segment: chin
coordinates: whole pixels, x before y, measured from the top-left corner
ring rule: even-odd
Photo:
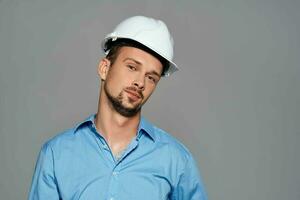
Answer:
[[[139,107],[141,107],[141,104],[133,104],[135,105],[131,104],[126,104],[128,105],[123,105],[124,108],[132,110],[135,110]]]

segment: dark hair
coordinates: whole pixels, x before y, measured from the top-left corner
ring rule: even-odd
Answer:
[[[133,40],[121,38],[114,41],[110,40],[109,40],[106,42],[105,51],[108,51],[109,49],[109,53],[106,56],[107,59],[110,60],[110,61],[112,65],[115,61],[119,53],[120,48],[125,46],[134,47],[143,50],[149,53],[158,59],[161,63],[163,67],[162,74],[160,75],[164,76],[166,71],[169,69],[169,62],[164,58],[154,51],[142,44]]]

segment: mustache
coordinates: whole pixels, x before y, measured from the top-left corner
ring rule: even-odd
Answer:
[[[127,90],[138,93],[138,94],[143,100],[144,97],[142,91],[143,90],[140,90],[133,86],[128,86],[130,87],[126,87],[125,90]]]

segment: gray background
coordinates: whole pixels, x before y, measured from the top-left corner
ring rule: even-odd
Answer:
[[[0,167],[0,199],[11,200],[26,199],[37,155],[43,142],[60,132],[74,125],[96,111],[99,87],[99,79],[96,73],[97,64],[102,55],[100,48],[101,39],[123,19],[133,15],[144,15],[162,19],[166,22],[174,36],[175,44],[175,61],[182,70],[173,76],[162,80],[158,88],[144,109],[143,114],[149,119],[181,140],[192,152],[199,165],[209,198],[216,200],[246,200],[250,199],[269,200],[300,200],[300,194],[300,108],[299,80],[300,68],[300,1],[294,0],[247,0],[157,1],[153,0],[143,1],[50,0],[0,0]]]

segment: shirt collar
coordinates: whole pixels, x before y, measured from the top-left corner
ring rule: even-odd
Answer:
[[[96,114],[93,114],[91,115],[83,121],[77,124],[74,129],[74,133],[76,133],[80,127],[81,127],[86,124],[91,123],[93,124],[94,122],[94,120],[96,116]]]
[[[155,138],[155,133],[154,126],[148,121],[143,117],[141,117],[140,123],[139,123],[137,139],[139,139],[144,131],[155,143],[156,136]],[[91,115],[83,121],[77,124],[74,129],[74,133],[76,133],[80,127],[84,126],[86,124],[90,124],[88,123],[94,124],[94,120],[96,116],[96,114],[93,114]]]
[[[148,121],[143,117],[141,117],[140,123],[138,129],[138,133],[137,138],[138,140],[141,136],[141,134],[143,131],[155,142],[156,139],[155,134],[154,126]]]

